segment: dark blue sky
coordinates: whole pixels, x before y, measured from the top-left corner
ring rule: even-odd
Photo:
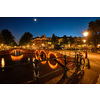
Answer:
[[[6,29],[10,30],[16,39],[17,43],[18,42],[21,36],[26,32],[29,32],[34,35],[32,36],[35,37],[40,35],[41,36],[43,34],[47,36],[47,37],[51,37],[53,33],[58,36],[60,36],[60,37],[64,35],[71,36],[81,36],[82,38],[82,34],[86,29],[87,31],[88,26],[88,23],[91,21],[95,21],[96,19],[100,19],[100,17],[0,17],[0,33],[1,31],[1,30]],[[34,18],[38,19],[36,20],[38,21],[34,21]]]

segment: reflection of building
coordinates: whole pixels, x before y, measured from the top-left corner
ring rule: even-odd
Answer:
[[[39,48],[44,47],[50,47],[51,45],[51,38],[50,37],[46,37],[45,35],[40,36],[42,37],[39,36],[35,38],[34,37],[31,41],[32,45],[38,48],[39,46]]]

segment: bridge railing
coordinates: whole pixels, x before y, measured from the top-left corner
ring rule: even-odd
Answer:
[[[79,70],[81,72],[85,70],[83,70],[84,68],[85,61],[78,53],[76,56],[75,54],[75,59],[73,60],[67,61],[67,57],[69,57],[65,55],[61,57],[53,58],[46,59],[44,60],[40,60],[34,59],[33,62],[30,62],[18,64],[7,66],[6,66],[2,68],[0,68],[2,71],[6,68],[8,68],[20,66],[24,65],[33,64],[33,80],[31,80],[24,83],[34,83],[38,84],[39,83],[39,79],[45,77],[58,71],[62,69],[59,69],[50,73],[45,74],[47,75],[39,76],[39,64],[38,66],[39,62],[54,60],[58,62],[58,64],[60,64],[64,70],[63,76],[62,79],[68,78],[67,74],[66,73],[71,70],[67,67],[72,66],[74,66],[75,64],[76,67],[75,71],[73,73],[69,78],[70,79],[72,79],[77,73]],[[56,59],[61,59],[59,58],[64,58],[64,64],[62,64]],[[71,64],[67,64],[70,63],[71,62]]]
[[[34,63],[33,61],[34,65],[34,70],[33,68],[34,77],[33,75],[35,83],[38,84],[39,83],[39,79],[45,77],[58,71],[62,69],[59,69],[50,73],[48,73],[42,76],[39,76],[39,65],[38,67],[39,62],[47,61],[50,60],[48,61],[53,60],[55,60],[61,65],[64,70],[64,72],[63,76],[61,80],[66,78],[70,78],[69,79],[68,81],[74,77],[77,73],[79,70],[80,72],[80,73],[84,71],[84,67],[85,61],[82,57],[81,59],[81,55],[80,57],[77,53],[76,58],[74,61],[73,60],[69,61],[66,60],[67,56],[65,54],[63,57],[51,58],[44,60],[40,60],[34,59]],[[67,71],[71,70],[67,68],[70,66],[74,66],[72,65],[76,65],[76,68],[73,74],[69,77],[68,77],[66,73],[67,73]],[[64,58],[65,65],[64,65],[57,61],[57,59],[61,59],[59,58]],[[72,62],[71,64],[67,64],[70,62]],[[32,83],[32,81],[29,82]]]

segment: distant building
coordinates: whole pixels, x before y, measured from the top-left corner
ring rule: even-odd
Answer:
[[[32,39],[31,42],[32,45],[38,48],[47,47],[47,48],[51,46],[51,38],[49,37],[47,37],[44,35],[40,36],[38,36]]]
[[[53,48],[54,46],[55,45],[51,44],[51,37],[47,37],[44,35],[40,36],[38,36],[32,39],[31,41],[31,45],[35,48],[45,48],[43,47],[48,48]],[[86,40],[85,37],[78,37],[74,36],[73,38],[74,40],[74,44],[70,45],[70,39],[69,41],[70,37],[67,37],[68,43],[69,44],[62,45],[66,48],[64,49],[71,48],[79,48],[80,49],[86,47],[86,42],[83,41]],[[60,42],[63,42],[63,37],[57,37],[58,39],[58,43],[59,45],[63,43]],[[95,46],[91,45],[87,45],[87,47],[91,49],[92,48]],[[99,43],[97,47],[100,48],[100,44]]]

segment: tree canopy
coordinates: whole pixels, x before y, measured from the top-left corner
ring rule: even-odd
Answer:
[[[31,42],[31,40],[33,36],[30,32],[25,32],[21,38],[19,42],[19,45],[24,46],[29,45]]]
[[[0,33],[0,44],[4,43],[4,39],[2,35]]]
[[[62,43],[63,41],[63,44],[68,44],[67,36],[65,34],[63,37]]]
[[[71,45],[75,43],[75,42],[73,37],[71,35],[69,38],[70,46],[73,46]]]
[[[4,44],[11,46],[13,46],[17,45],[15,41],[15,39],[11,32],[7,29],[5,29],[1,31],[1,36],[4,42]]]
[[[100,20],[97,20],[89,22],[88,28],[89,26],[88,31],[89,32],[88,39],[88,43],[92,43],[95,47],[96,49],[98,43],[99,45],[100,42]]]
[[[53,34],[51,40],[52,45],[53,44],[57,44],[58,42],[58,37],[54,35],[56,34]]]

